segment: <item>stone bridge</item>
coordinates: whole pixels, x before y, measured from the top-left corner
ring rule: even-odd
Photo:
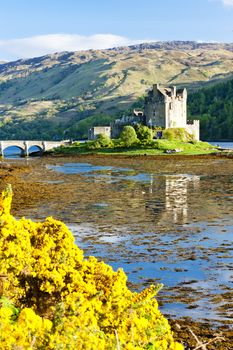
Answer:
[[[51,150],[62,145],[66,145],[70,144],[69,141],[35,141],[29,140],[31,141],[15,140],[6,140],[4,141],[0,141],[0,156],[4,157],[4,150],[9,147],[14,146],[18,147],[22,151],[21,155],[26,157],[30,155],[30,148],[34,146],[38,147],[39,152],[43,153],[46,151]]]

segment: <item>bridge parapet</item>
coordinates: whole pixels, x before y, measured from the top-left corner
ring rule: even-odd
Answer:
[[[27,141],[21,140],[5,140],[1,141],[0,139],[0,156],[4,157],[4,150],[9,147],[14,146],[19,147],[22,151],[22,156],[26,156],[25,157],[29,156],[30,152],[30,148],[34,146],[38,147],[42,153],[46,151],[51,150],[54,148],[67,144],[67,142],[61,141],[41,141],[35,140],[37,141],[31,140],[25,140]]]

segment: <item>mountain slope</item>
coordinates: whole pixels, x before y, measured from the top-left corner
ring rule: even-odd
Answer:
[[[233,44],[219,44],[188,42],[159,42],[105,50],[93,50],[78,52],[66,52],[30,59],[0,64],[0,138],[32,138],[36,136],[42,138],[54,138],[71,137],[76,138],[84,136],[90,126],[94,124],[108,123],[123,111],[127,109],[155,83],[181,85],[193,89],[204,84],[209,84],[230,77],[233,73]]]

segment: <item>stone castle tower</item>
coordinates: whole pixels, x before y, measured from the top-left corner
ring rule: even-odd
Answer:
[[[188,132],[194,136],[195,140],[199,140],[199,120],[187,121],[187,89],[178,89],[174,86],[170,87],[160,87],[159,84],[155,84],[148,94],[145,100],[144,112],[146,125],[151,126],[160,126],[165,128],[184,128]]]

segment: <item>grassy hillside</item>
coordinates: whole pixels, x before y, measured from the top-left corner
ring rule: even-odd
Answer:
[[[203,88],[194,93],[189,96],[189,112],[193,119],[200,118],[201,126],[201,138],[207,140],[209,139],[218,141],[222,140],[226,141],[227,140],[233,141],[233,79],[228,80],[228,81],[220,83],[208,88]]]
[[[155,83],[174,84],[194,89],[205,84],[211,84],[222,79],[226,79],[233,74],[233,44],[200,44],[193,42],[167,42],[144,44],[107,50],[93,50],[78,52],[64,52],[26,60],[0,64],[0,138],[61,138],[66,137],[79,138],[85,136],[89,126],[96,124],[108,123],[127,109]]]

